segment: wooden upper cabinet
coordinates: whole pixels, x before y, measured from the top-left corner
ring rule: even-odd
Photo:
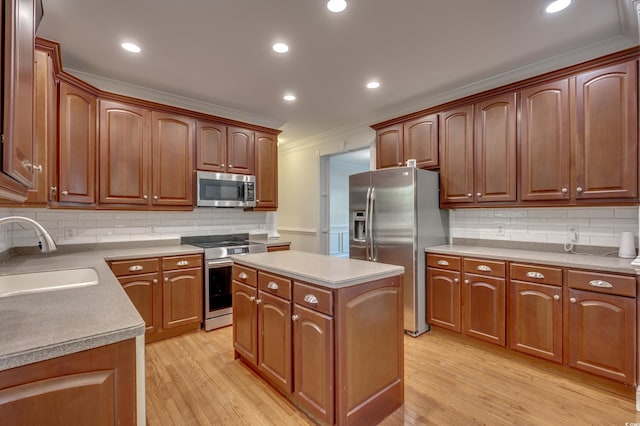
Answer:
[[[63,81],[59,87],[59,124],[58,159],[59,163],[58,178],[58,202],[65,202],[91,204],[96,202],[96,160],[95,156],[96,144],[96,96]]]
[[[397,124],[381,129],[376,132],[376,169],[403,166],[403,128],[402,124]]]
[[[35,28],[35,11],[34,0],[8,0],[3,2],[3,39],[4,43],[3,82],[2,134],[3,138],[2,166],[5,173],[27,188],[33,187],[34,183],[33,163],[34,147],[34,50]]]
[[[250,130],[242,128],[229,126],[227,129],[227,172],[232,173],[243,174],[254,175],[254,132]]]
[[[227,145],[227,130],[226,126],[220,124],[202,121],[198,121],[196,133],[196,169],[217,172],[226,172]]]
[[[277,135],[255,131],[255,163],[256,185],[256,210],[276,210],[278,199],[278,173],[277,150]]]
[[[516,201],[516,159],[516,150],[517,146],[516,133],[516,93],[510,93],[476,104],[475,109],[475,138],[474,145],[476,202],[492,201]]]
[[[576,78],[576,122],[575,161],[576,179],[574,187],[577,200],[586,199],[617,198],[637,198],[638,137],[637,80],[637,61],[631,61],[579,74]]]
[[[571,159],[570,136],[569,82],[568,78],[557,81],[543,84],[523,90],[521,94],[522,109],[521,116],[521,164],[520,177],[521,199],[526,201],[539,200],[566,200],[570,199]]]
[[[403,123],[403,157],[405,162],[410,159],[415,159],[418,168],[433,168],[438,166],[438,115],[434,114],[419,118]]]
[[[468,105],[440,113],[441,120],[440,133],[440,145],[441,189],[440,193],[441,203],[469,203],[473,202],[474,177],[473,148],[473,105]]]
[[[149,114],[146,109],[114,101],[100,100],[100,130],[99,141],[100,163],[100,194],[99,201],[103,204],[124,204],[147,205],[149,201],[149,181],[147,164],[151,164],[149,128]],[[172,165],[174,169],[178,162]]]
[[[161,112],[154,111],[151,115],[152,119],[152,191],[151,204],[156,205],[191,206],[194,201],[193,190],[195,120],[187,117]]]

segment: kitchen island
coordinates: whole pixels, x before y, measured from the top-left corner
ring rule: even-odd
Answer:
[[[321,255],[296,251],[277,252],[234,256],[232,291],[233,295],[233,336],[235,355],[316,421],[322,424],[376,424],[402,405],[404,401],[402,282],[404,267]]]

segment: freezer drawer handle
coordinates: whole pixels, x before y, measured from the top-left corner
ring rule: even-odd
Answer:
[[[591,280],[589,283],[590,286],[602,288],[613,288],[613,285],[610,283],[606,281],[602,280]]]
[[[304,296],[303,300],[308,303],[311,304],[318,304],[318,300],[315,295],[309,294],[308,294]]]
[[[439,260],[438,259],[437,264],[443,266],[448,266],[450,265],[448,261],[444,260]]]
[[[279,288],[278,284],[272,281],[271,281],[267,283],[267,288],[271,290],[277,291]]]
[[[479,271],[490,272],[493,270],[488,266],[486,265],[478,265],[476,269]]]
[[[143,270],[145,268],[141,265],[134,265],[128,268],[130,272],[134,272]]]
[[[532,278],[544,279],[545,278],[543,274],[539,272],[532,271],[528,271],[526,275],[527,277]]]
[[[185,260],[182,260],[177,262],[177,266],[185,266],[189,265],[189,261]]]

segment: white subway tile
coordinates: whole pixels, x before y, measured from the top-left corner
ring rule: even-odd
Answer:
[[[568,217],[567,209],[560,209],[544,208],[542,209],[527,209],[527,217],[536,217],[557,218],[564,218]]]
[[[568,217],[571,218],[614,218],[614,212],[612,208],[602,208],[592,207],[590,208],[572,208],[568,209]]]
[[[614,210],[614,217],[617,218],[627,218],[632,219],[637,221],[639,216],[639,214],[638,207],[615,207]]]

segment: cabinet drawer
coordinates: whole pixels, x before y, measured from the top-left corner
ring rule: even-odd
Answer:
[[[147,258],[145,259],[135,259],[116,261],[109,262],[111,269],[117,277],[121,276],[145,274],[159,271],[159,258]]]
[[[427,254],[427,266],[437,268],[451,270],[460,271],[460,258],[455,256],[451,256],[436,254]]]
[[[257,271],[251,268],[239,265],[234,264],[232,268],[232,279],[251,286],[256,287],[257,285]]]
[[[294,281],[293,298],[295,303],[332,316],[333,314],[333,296],[332,291],[295,282]]]
[[[273,294],[291,301],[291,280],[286,278],[260,271],[258,273],[258,286],[259,290]]]
[[[602,293],[633,297],[636,297],[636,281],[635,277],[576,270],[568,270],[567,275],[567,282],[569,287],[572,288],[598,292]]]
[[[505,277],[505,262],[470,258],[464,258],[464,272],[483,275],[486,276],[501,277]]]
[[[182,256],[164,257],[162,261],[163,269],[164,271],[191,268],[202,267],[202,255],[190,255],[188,256]]]
[[[559,286],[562,286],[562,268],[549,267],[529,264],[510,263],[510,279],[515,280],[537,283]]]

